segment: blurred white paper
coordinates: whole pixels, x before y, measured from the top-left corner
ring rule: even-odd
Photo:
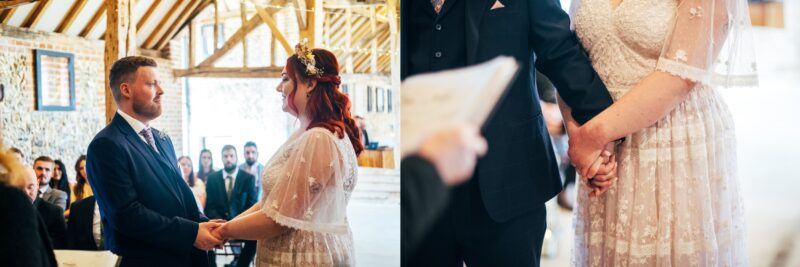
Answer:
[[[106,266],[111,267],[116,266],[117,262],[118,256],[109,251],[93,251],[71,250],[54,250],[58,266],[65,267],[83,267],[81,266],[104,267]]]
[[[416,150],[425,137],[434,131],[466,123],[470,123],[480,128],[487,119],[515,76],[519,65],[513,57],[501,56],[481,64],[463,68],[417,75],[408,78],[401,84],[401,153],[403,157]]]

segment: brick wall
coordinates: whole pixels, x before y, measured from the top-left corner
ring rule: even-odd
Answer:
[[[75,161],[81,154],[85,154],[89,143],[96,133],[105,126],[105,88],[103,52],[105,47],[103,41],[80,38],[20,28],[0,24],[0,81],[5,87],[5,98],[0,104],[0,129],[6,146],[19,147],[26,155],[26,164],[30,165],[35,157],[45,155],[65,161],[70,179],[74,179],[75,175],[73,166]],[[35,107],[35,49],[43,49],[74,54],[74,65],[76,106],[75,111],[38,111]],[[182,149],[182,123],[181,118],[182,80],[172,78],[172,64],[180,61],[181,56],[179,44],[172,42],[171,47],[173,60],[158,59],[160,74],[165,92],[162,102],[164,111],[161,117],[152,123],[153,126],[166,132],[172,137],[177,152]],[[57,73],[58,61],[42,65],[44,70],[51,74]]]

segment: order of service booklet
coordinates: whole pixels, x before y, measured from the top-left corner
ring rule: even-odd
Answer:
[[[489,117],[517,74],[518,64],[514,58],[506,56],[500,56],[489,61],[480,64],[462,68],[412,76],[407,78],[401,85],[401,153],[403,157],[416,151],[425,137],[438,130],[467,123],[481,127]]]

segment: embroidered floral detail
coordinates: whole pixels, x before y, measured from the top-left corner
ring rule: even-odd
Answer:
[[[292,177],[292,172],[287,172],[286,175],[289,179],[290,178]]]
[[[302,156],[301,155],[300,161],[301,163],[305,163],[306,161],[304,157]]]
[[[271,204],[271,206],[272,208],[277,210],[278,208],[279,210],[278,202],[275,200],[273,200]]]
[[[354,183],[354,179],[350,178],[349,178],[347,179],[346,179],[343,185],[345,190],[348,191],[352,191]]]
[[[322,185],[318,183],[317,183],[315,178],[309,176],[308,178],[309,188],[310,192],[315,194],[320,192],[322,187]]]
[[[693,19],[702,17],[703,12],[703,8],[698,6],[699,7],[693,7],[689,9],[690,17],[690,19]]]
[[[293,194],[292,199],[292,200],[296,200],[298,197],[298,195],[297,194]]]
[[[307,220],[310,220],[312,217],[314,213],[311,208],[308,208],[304,214],[304,218]]]
[[[675,56],[676,60],[683,62],[687,62],[688,60],[688,56],[686,51],[681,49],[680,49],[676,51]]]

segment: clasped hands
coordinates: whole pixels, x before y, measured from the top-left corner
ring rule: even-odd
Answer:
[[[211,250],[215,248],[221,248],[228,241],[229,237],[227,237],[226,231],[227,229],[225,220],[210,220],[210,221],[201,223],[199,224],[198,231],[194,245],[198,249],[206,251]]]
[[[580,127],[570,135],[569,144],[569,156],[572,163],[576,168],[580,176],[581,182],[593,189],[589,194],[590,197],[595,197],[600,195],[605,192],[617,182],[617,173],[616,146],[615,142],[606,143],[598,138],[593,137],[586,127]]]

